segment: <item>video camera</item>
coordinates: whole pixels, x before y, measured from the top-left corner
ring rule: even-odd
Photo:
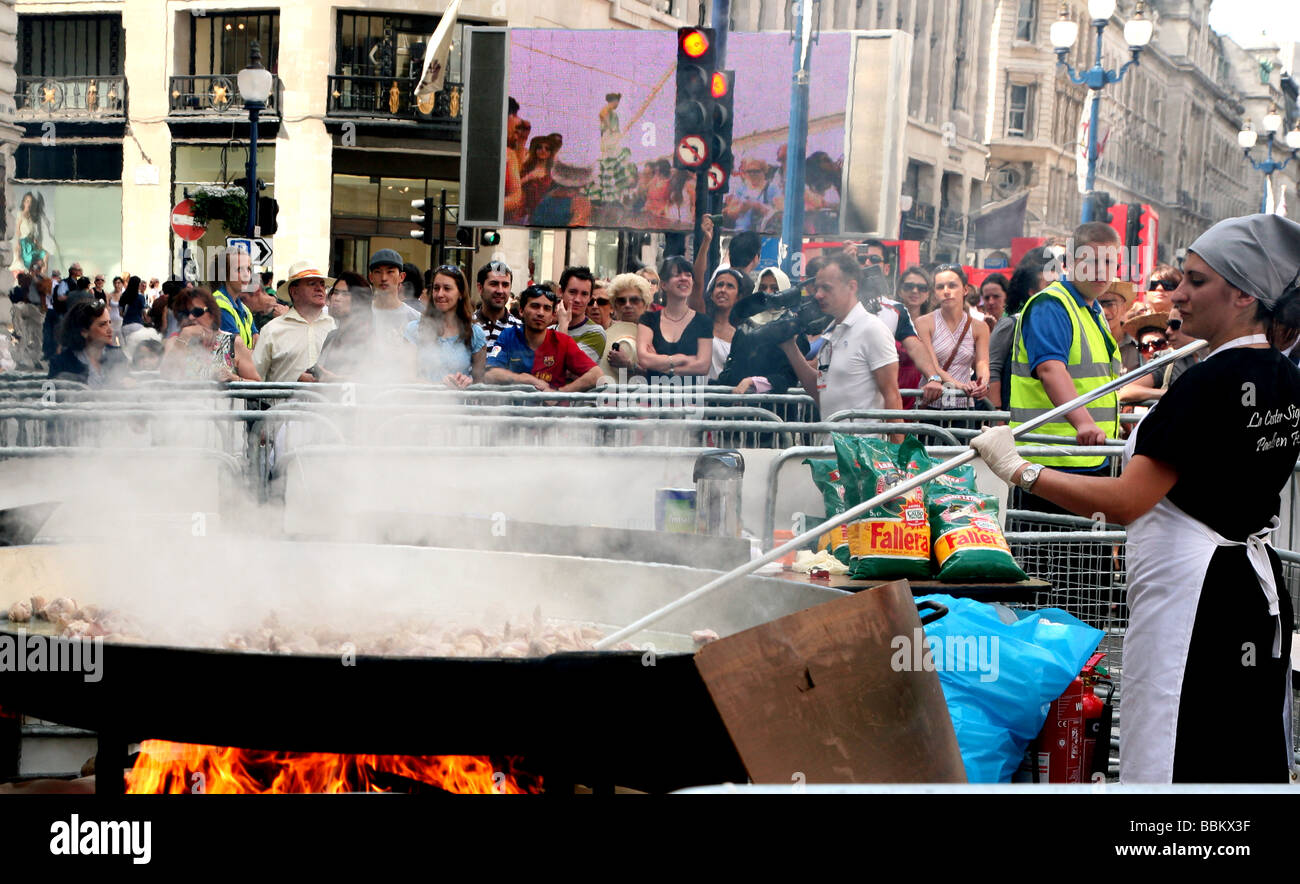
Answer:
[[[789,288],[773,294],[756,292],[738,303],[732,310],[731,319],[733,325],[748,336],[757,336],[760,341],[776,346],[799,334],[815,337],[824,333],[834,320],[822,311],[813,296],[804,294],[803,290],[815,283],[815,277],[807,277]],[[887,278],[879,266],[869,265],[860,272],[858,295],[868,312],[874,314],[879,310],[880,300],[892,293]]]

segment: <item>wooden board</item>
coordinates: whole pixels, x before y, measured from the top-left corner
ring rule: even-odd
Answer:
[[[790,785],[796,789],[800,783],[965,782],[964,769],[937,673],[892,666],[897,637],[911,644],[924,641],[920,620],[907,581],[897,581],[790,615],[706,645],[696,656],[696,664],[753,782]]]

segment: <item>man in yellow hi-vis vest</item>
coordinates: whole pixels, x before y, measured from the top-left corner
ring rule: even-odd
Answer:
[[[1096,299],[1109,288],[1117,275],[1120,241],[1117,231],[1103,222],[1090,222],[1077,227],[1073,236],[1074,259],[1067,279],[1057,280],[1029,299],[1018,318],[1011,360],[1010,407],[1012,428],[1109,382],[1120,374],[1118,348]],[[1110,393],[1066,415],[1064,419],[1041,426],[1034,433],[1059,437],[1063,445],[1097,445],[1119,437],[1119,403],[1117,393]],[[1083,475],[1107,472],[1110,464],[1104,456],[1063,455],[1034,457],[1032,462]],[[1024,494],[1024,506],[1057,509],[1034,497]]]
[[[229,246],[225,255],[225,286],[212,285],[213,294],[220,310],[221,330],[238,335],[251,352],[254,348],[258,334],[251,310],[244,302],[246,294],[261,293],[260,283],[256,282],[249,252]]]

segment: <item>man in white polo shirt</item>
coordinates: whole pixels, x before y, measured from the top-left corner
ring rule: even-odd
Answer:
[[[817,272],[814,296],[822,312],[832,317],[836,322],[823,336],[825,342],[818,352],[816,369],[801,355],[793,339],[784,343],[782,348],[807,392],[819,402],[823,419],[843,410],[900,409],[902,404],[898,386],[898,358],[893,336],[885,324],[865,310],[858,298],[860,268],[854,259],[842,253],[828,255],[825,265]]]
[[[315,366],[326,337],[336,326],[334,319],[325,314],[327,279],[312,262],[300,261],[291,266],[287,280],[288,293],[293,305],[290,310],[266,324],[259,334],[253,356],[258,373],[266,382],[311,382],[318,379],[311,371]]]

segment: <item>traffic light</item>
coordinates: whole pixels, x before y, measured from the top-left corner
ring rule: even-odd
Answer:
[[[278,231],[278,203],[273,197],[258,197],[257,221],[262,236],[272,236]]]
[[[492,229],[485,229],[481,231],[480,240],[481,245],[490,247],[499,245],[501,241],[501,237],[499,231]]]
[[[1134,282],[1143,281],[1148,278],[1158,260],[1159,218],[1157,211],[1149,204],[1141,204],[1131,208],[1138,217],[1135,254],[1139,276]]]
[[[710,160],[708,170],[708,188],[712,193],[727,194],[733,166],[732,144],[734,109],[734,71],[713,71],[710,81],[710,96],[713,100],[711,119],[711,134],[709,144]]]
[[[674,158],[674,167],[698,172],[707,169],[713,105],[711,82],[716,62],[714,30],[710,28],[678,28],[677,51]]]
[[[464,247],[473,248],[474,242],[474,229],[465,227],[458,227],[456,231],[456,238],[458,247]]]
[[[1111,223],[1110,210],[1114,203],[1113,198],[1109,193],[1102,191],[1092,191],[1085,195],[1085,201],[1089,210],[1085,218],[1090,221],[1099,221],[1103,223]]]
[[[413,223],[421,225],[420,229],[414,229],[410,231],[410,236],[432,246],[435,242],[434,229],[434,217],[435,203],[433,199],[426,199],[411,200],[411,208],[417,210],[422,214],[413,214],[409,217]]]

